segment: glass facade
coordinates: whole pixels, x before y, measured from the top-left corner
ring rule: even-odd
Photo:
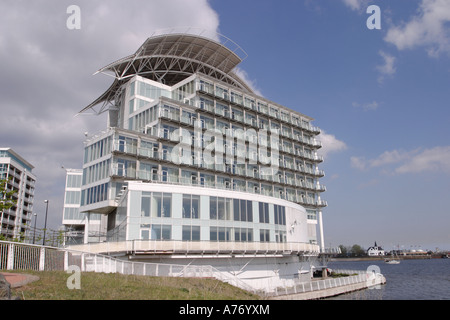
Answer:
[[[288,207],[268,201],[253,200],[242,198],[242,192],[239,198],[187,193],[172,193],[165,190],[158,192],[141,191],[141,182],[134,185],[129,185],[129,189],[118,208],[117,217],[115,223],[108,231],[110,241],[118,239],[120,233],[123,240],[156,240],[179,241],[242,242],[284,243],[289,239],[288,219],[292,220],[295,216],[295,223],[310,224],[306,218],[306,211],[300,207]],[[301,240],[306,243],[316,243],[315,234],[306,232]],[[292,218],[288,218],[288,209]]]
[[[311,226],[316,224],[318,213],[328,204],[320,197],[325,188],[318,180],[325,174],[318,166],[324,159],[316,154],[321,145],[316,138],[321,130],[311,125],[311,118],[258,96],[241,87],[201,73],[181,74],[179,81],[168,85],[140,75],[131,76],[116,91],[117,123],[102,134],[86,141],[81,198],[82,210],[107,214],[109,239],[171,240],[182,241],[285,242],[292,238],[293,230],[288,228],[287,207],[272,201],[258,201],[251,198],[256,195],[295,203],[307,209],[297,213]],[[191,187],[230,191],[249,196],[234,197],[218,194],[214,196],[183,192],[144,191],[130,199],[131,193],[126,196],[132,208],[118,204],[129,188],[129,181],[141,181],[145,183]],[[316,243],[316,234],[305,230],[301,242]]]

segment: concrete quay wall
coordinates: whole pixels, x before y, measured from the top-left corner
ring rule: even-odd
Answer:
[[[334,287],[325,289],[293,294],[283,295],[274,296],[269,299],[273,300],[314,300],[326,298],[348,293],[355,291],[361,290],[378,285],[382,285],[386,283],[386,278],[381,274],[380,277],[378,277],[372,281],[366,281]]]

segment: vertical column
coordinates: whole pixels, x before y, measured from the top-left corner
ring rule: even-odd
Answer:
[[[84,233],[84,244],[86,244],[88,243],[89,235],[89,226],[90,216],[90,212],[86,212],[85,224]]]
[[[40,252],[39,267],[39,271],[44,271],[45,269],[45,250],[47,250],[43,247],[41,247]]]
[[[325,249],[324,242],[323,225],[322,212],[320,209],[318,213],[319,222],[319,226],[320,240],[320,244],[321,252],[324,252]]]
[[[12,243],[8,245],[7,266],[6,270],[13,270],[14,268],[14,243],[13,245]]]
[[[68,265],[69,267],[68,260],[68,253],[69,255],[68,251],[65,251],[64,254],[64,269],[62,270],[67,271],[68,269]]]

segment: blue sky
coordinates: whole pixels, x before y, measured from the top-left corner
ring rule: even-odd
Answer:
[[[80,110],[100,95],[111,84],[111,78],[92,73],[111,62],[133,53],[157,29],[191,26],[219,32],[239,44],[248,55],[238,68],[256,90],[269,99],[310,116],[322,130],[325,177],[322,182],[328,187],[323,197],[330,205],[323,210],[326,246],[359,244],[367,248],[375,241],[389,249],[395,247],[431,249],[438,247],[450,249],[450,218],[447,200],[450,189],[450,113],[448,109],[450,94],[450,2],[443,0],[319,0],[210,0],[132,0],[128,1],[48,0],[25,1],[3,0],[0,5],[2,16],[0,23],[0,57],[2,73],[0,88],[3,124],[0,128],[0,146],[9,146],[34,164],[38,180],[35,197],[35,210],[38,214],[38,226],[43,225],[44,199],[50,199],[50,227],[57,228],[61,223],[65,168],[81,168],[84,132],[95,132],[104,129],[105,117],[72,117]],[[70,30],[66,28],[67,6],[77,4],[81,10],[81,30]],[[378,5],[381,11],[381,30],[369,30],[366,25],[368,5]]]
[[[246,50],[248,57],[241,65],[260,92],[268,98],[315,118],[315,122],[326,134],[326,158],[322,167],[327,174],[323,181],[328,190],[323,195],[330,205],[324,211],[325,242],[331,246],[359,244],[367,248],[375,241],[387,248],[402,246],[407,249],[450,247],[450,217],[446,199],[450,189],[450,125],[449,101],[450,93],[449,6],[440,9],[444,17],[441,25],[431,22],[438,1],[307,1],[259,1],[257,6],[250,1],[212,1],[212,6],[220,15],[220,32],[232,38]],[[370,4],[377,4],[381,11],[381,30],[369,30],[365,23],[371,15],[365,12]],[[417,24],[417,31],[426,33],[423,39],[419,37],[404,48],[401,39],[409,36],[410,29]],[[441,32],[434,42],[432,32],[437,27],[442,27]]]

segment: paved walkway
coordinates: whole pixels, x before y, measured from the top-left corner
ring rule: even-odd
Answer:
[[[37,276],[25,274],[15,273],[6,273],[2,272],[1,274],[5,277],[6,281],[10,283],[11,287],[11,288],[15,288],[20,287],[32,282],[39,280],[39,277]]]

